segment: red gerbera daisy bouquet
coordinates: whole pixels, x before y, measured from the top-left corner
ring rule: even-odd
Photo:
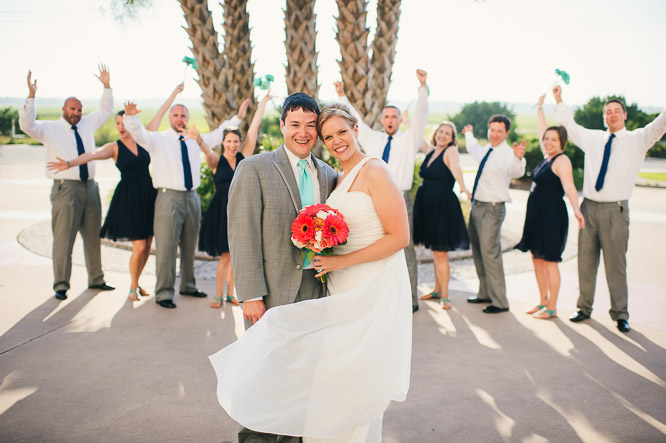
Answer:
[[[325,204],[318,204],[303,207],[291,226],[292,235],[291,240],[296,247],[303,249],[302,256],[306,265],[312,262],[316,253],[327,256],[332,255],[334,246],[345,244],[349,233],[349,229],[343,215],[337,210]],[[326,274],[318,278],[324,283],[327,278]]]

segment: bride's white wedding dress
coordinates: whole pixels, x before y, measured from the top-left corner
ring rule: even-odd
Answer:
[[[231,417],[245,427],[256,431],[281,435],[304,436],[305,442],[381,442],[382,417],[391,400],[403,401],[409,388],[412,331],[411,290],[403,251],[399,252],[385,259],[358,265],[328,274],[329,297],[272,308],[237,341],[210,357],[218,379],[217,399]],[[369,245],[385,235],[370,196],[362,192],[347,192],[359,171],[369,159],[365,158],[356,166],[330,196],[326,203],[343,213],[350,230],[347,245],[335,247],[334,254],[346,254]]]

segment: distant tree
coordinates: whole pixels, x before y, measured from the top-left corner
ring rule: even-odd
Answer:
[[[627,104],[624,96],[618,95],[610,95],[603,98],[597,96],[593,97],[582,107],[575,111],[574,116],[575,121],[584,128],[605,130],[603,115],[603,106],[609,99],[618,99],[624,103],[627,111],[627,120],[625,125],[628,130],[632,130],[643,127],[655,119],[659,114],[649,114],[639,109],[636,103]],[[664,136],[659,143],[648,152],[648,157],[658,157],[662,158],[666,157],[666,136]]]
[[[502,114],[508,117],[511,121],[511,129],[508,137],[509,141],[514,141],[517,139],[516,130],[515,114],[504,104],[499,102],[487,102],[484,101],[480,102],[469,103],[463,106],[459,113],[448,117],[456,126],[459,132],[466,124],[472,124],[474,135],[478,138],[487,138],[488,121],[491,116],[495,114]]]
[[[18,126],[18,111],[11,107],[8,107],[0,109],[0,133],[4,135],[9,135],[11,131],[12,125],[12,120],[15,120],[16,131],[20,133]]]

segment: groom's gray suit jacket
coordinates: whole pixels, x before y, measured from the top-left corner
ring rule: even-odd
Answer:
[[[228,232],[230,252],[238,298],[241,302],[258,297],[264,297],[267,308],[295,302],[303,276],[301,252],[291,241],[291,224],[302,207],[297,183],[283,144],[278,150],[249,157],[239,163],[230,187],[228,209]],[[335,187],[337,175],[326,163],[312,156],[317,169],[320,191],[320,202],[324,202]],[[301,299],[313,298],[302,294]]]

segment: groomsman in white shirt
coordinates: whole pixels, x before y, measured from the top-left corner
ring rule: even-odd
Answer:
[[[158,191],[155,204],[154,229],[156,248],[156,303],[162,307],[169,309],[177,308],[173,301],[176,272],[176,251],[180,248],[180,295],[204,298],[207,294],[197,289],[194,273],[194,260],[200,224],[201,212],[200,200],[196,191],[200,184],[200,145],[203,141],[211,148],[222,143],[224,129],[229,126],[238,126],[244,117],[250,100],[246,100],[239,110],[238,115],[223,123],[214,131],[200,135],[199,141],[186,138],[186,130],[189,119],[189,110],[183,105],[177,104],[172,107],[169,114],[170,127],[166,131],[160,132],[147,131],[136,115],[139,111],[134,103],[125,104],[124,125],[136,142],[150,153],[153,184]]]
[[[386,106],[382,112],[381,123],[385,131],[378,131],[374,130],[364,122],[363,116],[352,106],[345,94],[343,81],[334,83],[340,102],[348,106],[357,120],[359,128],[358,140],[362,148],[368,155],[385,160],[403,194],[408,213],[410,228],[410,244],[404,251],[411,283],[413,312],[418,311],[417,274],[417,263],[413,240],[413,203],[409,194],[413,181],[415,158],[424,136],[428,110],[428,100],[427,73],[419,68],[416,72],[419,83],[418,94],[413,118],[409,127],[404,132],[399,129],[402,120],[400,110],[394,106]]]
[[[488,145],[481,146],[473,134],[473,127],[467,124],[462,131],[466,139],[466,149],[479,164],[472,194],[472,206],[469,223],[469,232],[475,266],[479,280],[479,290],[477,296],[468,298],[468,303],[491,303],[483,309],[483,313],[494,314],[509,311],[509,304],[506,295],[506,286],[503,268],[501,241],[501,226],[506,215],[505,202],[511,202],[509,187],[512,178],[518,178],[524,175],[526,162],[524,158],[525,146],[524,140],[519,144],[514,143],[512,149],[506,141],[510,128],[510,121],[505,115],[493,115],[488,121]]]
[[[627,115],[624,103],[618,100],[610,100],[603,106],[603,116],[607,131],[591,130],[578,125],[561,99],[561,86],[552,89],[556,102],[556,121],[567,129],[570,140],[585,153],[584,168],[583,202],[581,208],[585,221],[585,229],[579,230],[578,249],[579,294],[576,313],[569,318],[573,322],[580,322],[590,317],[593,307],[597,273],[602,250],[611,302],[610,315],[621,332],[629,332],[628,293],[626,270],[626,257],[629,233],[629,212],[628,201],[633,191],[635,181],[647,152],[666,133],[666,110],[644,128],[628,131],[625,126]]]
[[[102,270],[99,232],[101,225],[101,204],[98,186],[94,179],[95,175],[95,162],[91,162],[59,173],[46,169],[46,177],[54,180],[51,193],[53,248],[52,252],[55,298],[59,300],[67,300],[67,292],[70,288],[71,266],[71,254],[77,232],[80,232],[83,242],[89,289],[110,290],[116,289],[104,281],[104,274]],[[46,150],[46,163],[56,161],[58,157],[67,161],[72,159],[85,152],[91,153],[95,150],[94,132],[111,116],[113,109],[113,98],[110,86],[110,75],[106,66],[99,65],[100,72],[97,77],[104,86],[104,91],[97,110],[87,115],[82,116],[82,104],[76,97],[70,97],[64,102],[62,118],[54,121],[36,121],[35,97],[38,81],[31,81],[31,71],[27,77],[29,95],[24,106],[19,109],[19,125],[22,131],[43,144]]]

